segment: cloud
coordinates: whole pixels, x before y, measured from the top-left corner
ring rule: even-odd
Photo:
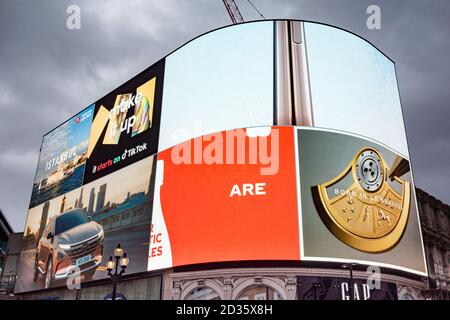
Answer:
[[[6,87],[6,86],[0,83],[0,111],[9,109],[13,103],[14,101],[12,96]]]
[[[34,164],[36,166],[37,159],[39,155],[39,152],[29,150],[25,152],[13,152],[3,153],[5,152],[0,153],[0,168],[3,170],[8,170],[13,172],[17,172],[21,171],[25,168],[30,168],[30,161],[36,160]]]

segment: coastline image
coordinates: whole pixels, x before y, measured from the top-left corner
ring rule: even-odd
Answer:
[[[29,207],[32,208],[48,200],[75,189],[81,186],[83,182],[85,163],[87,159],[87,149],[89,141],[90,129],[93,117],[94,105],[92,105],[43,137],[43,139],[39,161],[33,186],[32,194]]]

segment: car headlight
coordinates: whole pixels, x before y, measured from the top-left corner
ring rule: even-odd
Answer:
[[[98,232],[98,237],[101,238],[103,238],[104,234],[103,228],[102,227],[99,233]]]
[[[59,244],[59,246],[58,244],[59,248],[64,249],[62,250],[67,250],[71,248],[71,246],[66,244]]]

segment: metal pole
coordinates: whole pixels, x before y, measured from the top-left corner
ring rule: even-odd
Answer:
[[[116,300],[116,291],[118,276],[118,264],[119,260],[116,256],[115,258],[116,261],[115,266],[115,274],[113,276],[113,286],[112,299],[113,301]]]
[[[112,300],[116,300],[116,288],[117,284],[116,280],[116,276],[114,275],[112,279],[113,279],[113,285]]]

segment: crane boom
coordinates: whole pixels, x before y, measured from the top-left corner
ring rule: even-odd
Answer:
[[[234,0],[223,0],[223,2],[233,23],[234,24],[245,22]]]

